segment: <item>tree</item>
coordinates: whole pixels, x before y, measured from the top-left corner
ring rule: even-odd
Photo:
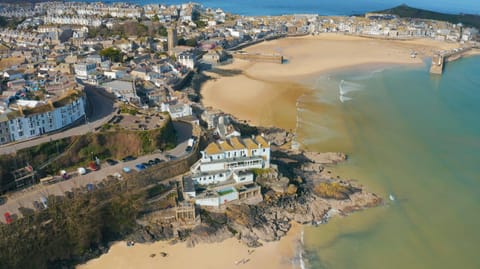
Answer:
[[[192,38],[188,39],[180,38],[179,40],[178,38],[177,45],[182,46],[189,46],[194,47],[198,44],[197,43],[196,39]]]
[[[112,47],[108,47],[110,48],[106,48],[100,51],[100,56],[102,56],[108,58],[110,61],[115,62],[120,62],[123,60],[123,56],[122,52]]]

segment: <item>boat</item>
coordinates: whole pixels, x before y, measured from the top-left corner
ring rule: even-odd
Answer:
[[[391,194],[390,193],[389,198],[391,201],[395,201],[395,197]]]

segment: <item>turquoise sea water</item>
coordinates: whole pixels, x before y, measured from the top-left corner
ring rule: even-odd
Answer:
[[[443,77],[431,76],[426,66],[411,68],[400,67],[384,69],[377,67],[320,76],[312,83],[315,88],[314,94],[301,98],[299,109],[299,139],[307,148],[322,151],[346,151],[352,158],[334,170],[340,175],[358,179],[372,191],[379,193],[387,199],[387,205],[355,214],[346,218],[337,218],[318,228],[308,227],[305,232],[305,242],[311,268],[480,268],[479,242],[480,238],[480,57],[470,57],[448,64]],[[390,202],[387,197],[391,192],[396,198],[396,202]],[[340,87],[344,95],[344,103],[339,101]]]
[[[200,3],[207,7],[216,8],[221,8],[225,11],[243,15],[277,15],[299,13],[306,13],[310,14],[314,13],[324,15],[349,15],[390,8],[404,3],[415,7],[450,13],[459,13],[480,14],[480,6],[477,0],[424,0],[420,1],[416,0],[351,0],[333,1],[311,0],[297,0],[295,1],[287,0],[198,0],[193,2]],[[156,4],[160,3],[167,4],[180,4],[190,2],[186,0],[105,0],[101,1],[107,3],[116,2],[128,2],[142,5],[147,4]],[[85,2],[99,2],[99,0],[74,0]]]

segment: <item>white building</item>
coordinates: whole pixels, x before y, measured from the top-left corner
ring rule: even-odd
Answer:
[[[82,79],[86,79],[96,71],[96,64],[94,63],[79,63],[74,65],[76,77]]]
[[[232,137],[229,139],[209,144],[204,151],[201,151],[202,157],[191,169],[192,173],[191,179],[197,184],[201,185],[216,184],[232,180],[232,183],[248,183],[253,182],[253,173],[248,171],[252,169],[262,169],[270,167],[270,143],[265,140],[261,135],[256,137],[246,138]]]
[[[178,55],[177,60],[179,63],[187,67],[187,68],[194,69],[195,65],[195,57],[193,53],[182,53]]]
[[[203,195],[195,198],[195,204],[202,206],[205,206],[218,207],[223,204],[225,204],[229,202],[234,201],[239,199],[239,194],[237,190],[233,187],[228,187],[228,188],[217,190],[208,191]]]
[[[12,105],[9,110],[4,112],[8,119],[8,128],[10,141],[15,141],[27,139],[65,128],[85,116],[85,96],[69,94],[53,102],[38,101],[30,100],[17,100],[15,105]]]
[[[133,83],[134,82],[129,81],[115,80],[110,82],[102,84],[102,88],[103,86],[108,92],[113,93],[116,97],[125,101],[134,102],[139,101],[139,98],[134,88]]]
[[[177,103],[162,103],[161,106],[161,111],[164,112],[168,112],[170,115],[172,119],[176,119],[193,115],[191,106],[187,104]]]

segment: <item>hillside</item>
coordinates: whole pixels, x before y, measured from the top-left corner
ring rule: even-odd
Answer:
[[[480,15],[466,14],[450,14],[442,13],[421,9],[415,8],[405,5],[401,5],[393,8],[380,11],[376,11],[375,13],[380,13],[393,14],[405,18],[433,19],[434,20],[447,21],[453,23],[461,23],[467,26],[474,27],[480,30]]]

